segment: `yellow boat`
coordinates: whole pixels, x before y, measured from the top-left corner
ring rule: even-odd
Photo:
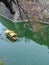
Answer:
[[[6,35],[12,39],[15,40],[19,39],[17,36],[17,34],[10,30],[6,30]]]

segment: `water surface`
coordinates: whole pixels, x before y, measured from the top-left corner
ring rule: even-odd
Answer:
[[[9,20],[5,19],[5,18],[0,16],[0,61],[2,61],[7,65],[49,65],[49,43],[48,45],[49,41],[48,42],[46,41],[45,43],[42,37],[40,35],[40,38],[38,39],[33,36],[34,34],[31,29],[31,25],[30,27],[29,23],[25,22],[27,23],[23,22],[19,23],[21,22],[18,23],[14,23]],[[5,31],[8,29],[15,31],[14,32],[18,34],[19,40],[15,41],[14,41],[10,39],[6,36]],[[49,36],[48,38],[49,34],[48,36],[46,35],[48,37],[47,40],[49,39]],[[48,30],[48,28],[45,29]],[[39,32],[38,35],[39,37]],[[36,33],[37,35],[37,32]]]

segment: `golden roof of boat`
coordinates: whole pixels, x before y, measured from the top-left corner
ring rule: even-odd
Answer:
[[[17,34],[10,30],[6,30],[6,33],[9,33],[11,36],[16,35],[17,35]]]

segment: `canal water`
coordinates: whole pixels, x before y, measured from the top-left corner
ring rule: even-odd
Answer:
[[[25,22],[27,23],[24,22],[22,22],[20,23],[21,22],[15,23],[11,22],[13,21],[8,20],[1,16],[0,17],[0,62],[4,62],[5,64],[6,65],[49,65],[49,43],[48,45],[49,42],[45,43],[41,40],[42,41],[38,42],[35,40],[34,41],[33,35],[33,31],[32,33],[31,26],[30,27],[29,23]],[[18,34],[19,40],[15,41],[12,40],[6,36],[5,31],[9,29],[12,30],[16,33]]]

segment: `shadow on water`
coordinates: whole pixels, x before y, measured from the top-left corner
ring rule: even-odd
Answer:
[[[49,24],[47,28],[44,28],[42,29],[42,32],[41,31],[33,32],[31,31],[31,27],[28,22],[12,22],[12,21],[8,20],[1,16],[0,16],[0,21],[7,28],[13,31],[16,33],[17,33],[19,38],[22,38],[25,37],[26,40],[33,40],[36,41],[37,43],[41,45],[46,45],[47,47],[49,47]],[[44,24],[41,24],[44,25]],[[45,31],[46,30],[46,32]],[[43,33],[45,33],[43,34]],[[48,32],[47,31],[48,31]],[[41,33],[42,33],[42,34]],[[9,39],[9,38],[8,39]]]
[[[6,36],[7,39],[13,42],[16,42],[18,40],[12,40],[10,37]]]

